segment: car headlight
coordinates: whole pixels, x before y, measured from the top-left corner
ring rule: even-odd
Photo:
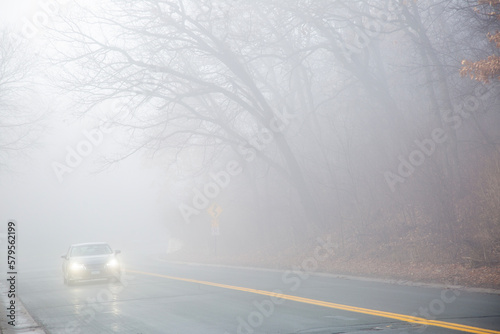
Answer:
[[[84,270],[86,269],[84,264],[78,262],[74,262],[70,264],[70,270],[75,271]]]
[[[118,267],[119,265],[119,263],[117,259],[115,258],[113,258],[109,260],[106,265],[109,267],[114,268]]]

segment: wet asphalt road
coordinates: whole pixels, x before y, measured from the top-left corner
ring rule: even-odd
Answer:
[[[56,261],[24,271],[19,276],[19,295],[26,308],[47,333],[177,333],[181,334],[200,333],[208,334],[245,333],[459,333],[456,329],[443,328],[451,324],[452,328],[458,324],[474,326],[469,332],[482,333],[500,333],[500,295],[467,292],[458,290],[409,286],[310,275],[305,272],[279,272],[167,263],[151,257],[124,258],[126,272],[121,284],[98,281],[78,284],[70,287],[63,285],[60,263]],[[438,327],[404,321],[397,317],[410,315],[423,319],[440,321]],[[380,316],[379,311],[390,313],[390,317]],[[259,290],[245,291],[242,287]],[[223,284],[227,286],[215,286],[210,283]]]

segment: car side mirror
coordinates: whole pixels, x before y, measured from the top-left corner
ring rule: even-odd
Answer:
[[[115,250],[115,254],[120,254],[121,252],[121,250]]]
[[[66,255],[62,255],[61,258],[66,259],[67,259]]]

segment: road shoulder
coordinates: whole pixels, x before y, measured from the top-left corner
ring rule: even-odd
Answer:
[[[469,292],[493,294],[500,295],[500,290],[498,289],[473,287],[463,286],[465,285],[448,284],[430,283],[398,279],[392,279],[368,277],[321,272],[310,272],[309,274],[313,276],[334,278],[339,279],[353,280],[373,282],[410,286],[457,290]],[[227,268],[246,270],[253,270],[283,273],[287,270],[279,269],[274,269],[249,266],[240,266],[221,264],[215,264],[194,262],[178,261],[170,260],[158,257],[158,260],[167,263],[187,265],[212,267]]]
[[[7,288],[4,283],[0,283],[0,333],[9,334],[13,333],[20,334],[18,333],[27,334],[45,334],[45,332],[34,320],[25,308],[22,302],[19,298],[16,298],[15,309],[15,327],[8,323],[12,319],[9,319],[7,311],[7,307],[10,303],[10,299],[8,297]]]

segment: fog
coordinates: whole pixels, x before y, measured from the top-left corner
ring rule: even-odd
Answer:
[[[496,259],[500,228],[494,212],[500,189],[498,185],[500,130],[498,67],[481,72],[470,63],[499,53],[486,34],[499,28],[498,20],[468,6],[475,1],[425,1],[402,4],[392,1],[313,2],[307,1],[141,1],[108,1],[75,2],[69,1],[2,3],[2,80],[0,84],[1,120],[0,221],[17,220],[20,266],[37,267],[46,262],[56,263],[71,243],[105,240],[124,255],[145,253],[195,261],[247,261],[250,257],[295,256],[315,247],[317,237],[333,239],[339,246],[339,257],[383,256],[399,261],[434,261],[455,262],[466,256],[482,256],[485,262]]]
[[[167,249],[168,232],[165,226],[164,213],[159,202],[160,190],[156,183],[162,174],[153,167],[147,167],[142,159],[130,159],[125,162],[114,165],[107,170],[98,172],[99,168],[91,161],[102,152],[96,151],[86,163],[78,166],[60,182],[51,166],[56,157],[64,157],[67,153],[66,145],[84,138],[65,137],[68,131],[65,126],[51,128],[52,135],[46,134],[37,139],[40,147],[28,156],[21,157],[18,165],[10,166],[12,170],[1,178],[1,198],[0,211],[3,222],[13,218],[18,223],[18,240],[21,257],[20,267],[42,265],[47,262],[53,262],[65,253],[70,244],[93,241],[108,241],[114,248],[138,252],[150,251],[161,252]],[[82,132],[74,131],[77,135]]]

